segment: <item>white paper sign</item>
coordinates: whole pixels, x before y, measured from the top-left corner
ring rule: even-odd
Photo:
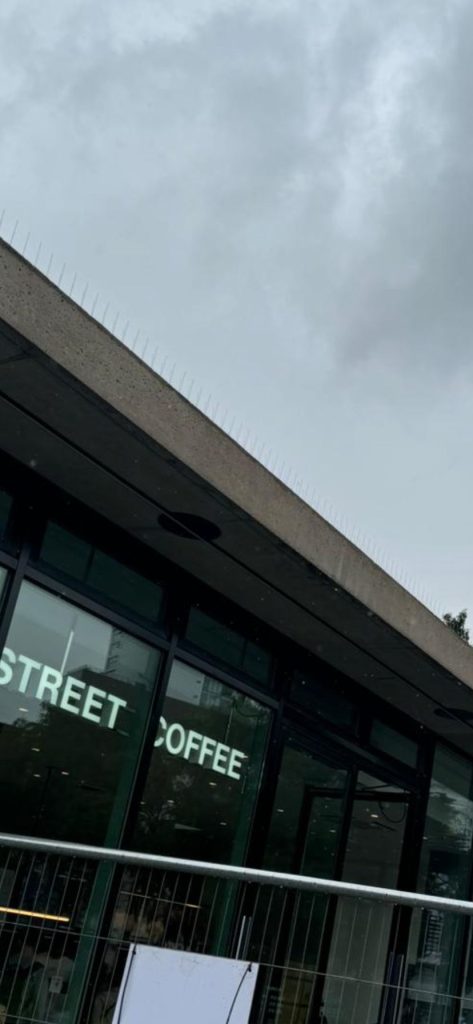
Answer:
[[[248,1024],[258,971],[257,964],[175,950],[138,945],[131,948],[115,1010],[113,1024]]]

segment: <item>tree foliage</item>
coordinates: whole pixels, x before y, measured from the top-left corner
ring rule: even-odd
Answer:
[[[470,636],[469,631],[466,627],[467,614],[467,610],[464,609],[454,616],[447,612],[443,617],[443,620],[452,631],[463,640],[468,643]]]

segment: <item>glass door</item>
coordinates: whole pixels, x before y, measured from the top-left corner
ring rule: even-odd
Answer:
[[[332,763],[293,735],[284,747],[263,866],[269,869],[390,888],[397,888],[411,794],[408,790],[362,771]],[[400,965],[394,948],[393,907],[363,900],[338,899],[301,893],[287,899],[278,949],[267,950],[267,963],[284,964],[284,969],[266,971],[266,1005],[262,999],[256,1024],[320,1024],[391,1024],[392,1008],[384,983]]]
[[[271,870],[331,878],[338,873],[340,842],[345,814],[350,773],[344,768],[331,764],[292,736],[288,739],[283,751],[263,866]],[[330,912],[330,900],[323,894],[315,896],[309,893],[286,892],[282,890],[280,906],[272,902],[271,911],[274,915],[274,928],[266,929],[266,935],[275,936],[259,954],[267,966],[262,972],[262,981],[257,1015],[252,1020],[258,1024],[292,1024],[309,1020],[316,995],[317,971]],[[263,920],[267,911],[263,898],[257,910]]]
[[[390,952],[394,909],[392,905],[364,900],[338,899],[325,969],[326,975],[323,997],[323,1012],[328,1024],[382,1024],[390,1023],[394,1006],[383,983],[388,977],[393,981],[397,958]],[[397,888],[410,796],[408,791],[361,771],[357,775],[349,816],[341,877],[344,881],[389,888]]]

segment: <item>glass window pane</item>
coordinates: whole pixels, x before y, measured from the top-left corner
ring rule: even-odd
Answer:
[[[236,863],[243,859],[259,784],[269,722],[269,712],[259,704],[197,670],[176,661],[173,666],[162,711],[159,730],[140,807],[134,842],[139,849],[190,858]]]
[[[159,584],[117,559],[98,549],[84,539],[54,522],[49,522],[46,528],[39,556],[40,562],[55,569],[63,576],[69,577],[81,583],[95,593],[97,597],[130,610],[133,614],[156,623],[160,618],[163,602],[163,590]]]
[[[343,815],[347,773],[320,760],[311,752],[294,745],[290,739],[284,749],[264,859],[264,867],[280,872],[287,871],[318,877],[332,878],[335,872]],[[285,896],[283,922],[275,918],[272,930],[281,937],[281,948],[277,953],[291,965],[291,970],[280,978],[280,987],[274,974],[267,976],[270,998],[281,1012],[277,1014],[277,1020],[285,1020],[284,1007],[289,1007],[289,1019],[295,1002],[298,1010],[298,1020],[306,1020],[312,995],[313,970],[318,966],[322,937],[325,932],[328,899],[322,894],[298,893],[294,900]],[[263,956],[269,963],[273,958],[269,949]],[[264,917],[259,926],[265,931],[266,926]],[[259,905],[256,909],[256,919],[258,923]],[[287,948],[283,947],[287,935]]]
[[[40,560],[52,568],[58,569],[62,573],[79,581],[85,581],[92,552],[91,544],[53,522],[49,522],[45,531],[40,551]]]
[[[471,762],[440,746],[435,755],[423,844],[418,890],[458,898],[465,898],[467,894],[473,831],[472,772]]]
[[[400,861],[409,804],[409,793],[396,786],[362,772],[358,773],[351,819],[344,859],[343,880],[359,883],[391,888],[396,888],[398,879]]]
[[[0,663],[0,765],[3,828],[8,831],[95,843],[117,841],[141,742],[144,723],[158,667],[158,653],[136,639],[27,582],[22,587]]]
[[[347,775],[343,769],[334,768],[319,760],[310,752],[288,744],[284,749],[264,861],[265,868],[278,871],[293,871],[329,877],[333,874]]]
[[[291,685],[290,696],[293,701],[314,714],[318,715],[338,726],[352,728],[356,725],[357,715],[354,704],[339,689],[331,688],[313,675],[305,672],[295,671]]]
[[[243,672],[258,682],[265,683],[269,682],[271,667],[271,654],[253,638],[248,638],[235,628],[231,622],[225,623],[217,620],[198,608],[191,608],[186,633],[186,639],[193,645],[211,655],[227,666]]]
[[[374,721],[371,732],[371,744],[378,749],[390,756],[414,768],[415,768],[417,763],[418,745],[415,741],[380,721]]]
[[[337,903],[324,995],[324,1011],[328,1021],[381,1021],[380,1006],[383,996],[383,981],[386,975],[393,909],[391,904],[341,899]],[[360,771],[358,775],[345,851],[342,878],[347,881],[390,888],[397,887],[408,809],[409,794],[398,787]]]
[[[473,830],[472,765],[467,760],[444,748],[438,747],[435,756],[423,840],[420,871],[417,889],[430,894],[460,899],[468,897]],[[427,1019],[434,1003],[439,1005],[441,994],[452,990],[455,985],[461,950],[463,922],[459,916],[434,910],[414,912],[410,933],[407,976],[408,986],[407,1007],[412,1019]],[[446,1016],[438,1016],[439,1021],[446,1021]]]
[[[0,568],[0,600],[2,596],[7,577],[7,573],[6,570],[1,567]]]

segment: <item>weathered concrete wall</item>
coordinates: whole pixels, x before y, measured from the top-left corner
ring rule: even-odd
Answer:
[[[37,349],[187,466],[284,543],[454,675],[473,688],[473,650],[461,642],[430,612],[349,541],[245,452],[231,439],[14,251],[0,242],[0,317],[33,343]]]

